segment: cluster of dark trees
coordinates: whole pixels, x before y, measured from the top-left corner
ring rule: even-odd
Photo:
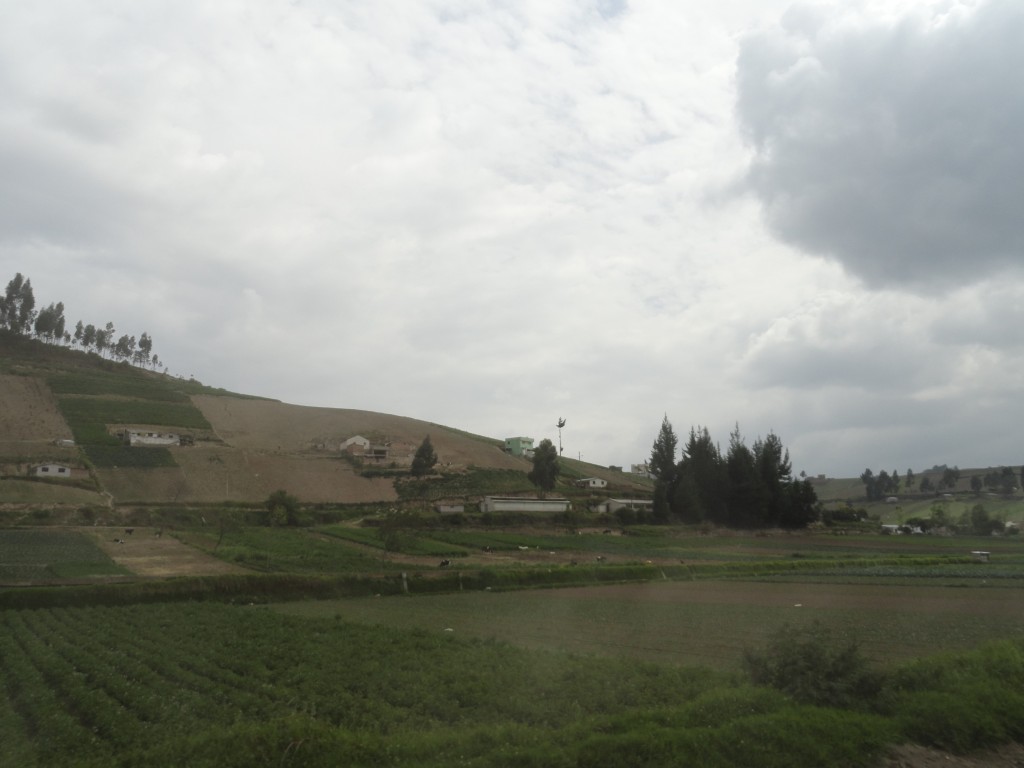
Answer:
[[[1018,488],[1018,476],[1011,467],[1005,466],[996,469],[992,469],[984,475],[975,475],[971,477],[971,490],[978,494],[984,489],[1007,495],[1012,494]],[[1024,465],[1020,471],[1020,482],[1024,486]]]
[[[889,496],[895,495],[900,489],[901,485],[900,475],[896,469],[890,474],[882,469],[876,476],[869,467],[859,476],[865,487],[866,496],[869,501],[877,501]],[[912,470],[908,468],[905,479],[902,483],[908,491],[913,489],[916,479]],[[921,482],[921,491],[928,491],[931,486],[930,479],[926,475]],[[926,482],[929,488],[925,488]]]
[[[655,480],[654,516],[657,521],[708,522],[729,527],[746,528],[778,527],[801,528],[818,519],[820,510],[816,494],[809,480],[793,478],[788,452],[774,433],[748,447],[741,436],[738,425],[731,434],[728,450],[723,455],[706,428],[691,428],[687,443],[683,446],[681,459],[677,462],[678,439],[666,415],[653,446],[649,468]]]
[[[970,480],[971,490],[978,494],[984,489],[1008,495],[1016,491],[1018,480],[1017,473],[1010,467],[1005,466],[990,471],[984,475],[973,475]],[[869,467],[859,476],[864,485],[868,501],[877,501],[896,494],[901,488],[900,474],[895,469],[891,475],[884,470],[875,475]],[[954,489],[960,480],[961,472],[959,468],[943,465],[932,468],[932,472],[941,472],[941,477],[934,483],[928,475],[922,476],[918,487],[919,493],[928,493]],[[914,491],[916,479],[912,470],[908,468],[902,482],[902,487],[908,492]],[[1020,471],[1020,482],[1024,485],[1024,466]]]
[[[158,356],[152,353],[153,340],[145,331],[138,339],[133,335],[124,334],[118,338],[113,323],[109,321],[103,328],[77,321],[73,334],[68,330],[62,302],[52,303],[38,310],[30,280],[18,273],[7,285],[5,293],[0,298],[0,329],[22,336],[33,337],[47,343],[78,346],[87,351],[94,351],[102,356],[129,362],[136,365],[156,368],[161,364]]]

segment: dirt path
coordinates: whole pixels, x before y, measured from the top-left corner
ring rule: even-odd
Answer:
[[[159,534],[160,529],[145,527],[129,529],[122,527],[84,527],[76,530],[93,538],[104,552],[117,563],[139,576],[154,577],[218,575],[249,572],[244,568],[225,562],[187,545],[167,533]]]

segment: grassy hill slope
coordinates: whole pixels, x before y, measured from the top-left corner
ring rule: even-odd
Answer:
[[[281,488],[307,503],[366,503],[398,500],[394,479],[381,470],[408,468],[417,447],[428,433],[439,458],[438,469],[448,475],[477,469],[527,472],[529,462],[503,453],[500,441],[412,418],[357,410],[298,406],[229,392],[86,354],[0,333],[0,503],[48,505],[259,502]],[[188,435],[192,445],[141,448],[126,446],[118,433],[131,428]],[[566,460],[568,476],[600,475],[628,494],[644,491],[648,482],[606,469]],[[340,445],[355,434],[389,446],[387,459],[375,463],[342,453]],[[72,466],[73,480],[40,481],[30,477],[32,466],[52,462]],[[489,488],[468,484],[476,492],[490,492]]]

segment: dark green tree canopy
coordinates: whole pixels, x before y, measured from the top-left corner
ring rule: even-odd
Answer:
[[[411,467],[411,473],[418,477],[429,473],[437,462],[438,458],[432,446],[429,435],[427,435],[417,450],[414,456]]]
[[[4,296],[0,298],[0,326],[20,334],[28,334],[32,329],[35,316],[35,299],[30,280],[23,277],[21,273],[17,273],[15,277],[8,283]]]
[[[670,516],[671,500],[676,484],[676,458],[678,439],[666,414],[663,418],[661,427],[652,447],[649,470],[655,480],[654,499],[654,517],[660,521],[667,521]]]
[[[268,521],[269,525],[284,525],[293,526],[298,525],[298,511],[299,503],[297,499],[282,488],[270,494],[266,502]]]
[[[543,491],[549,491],[554,488],[560,472],[560,467],[557,450],[551,441],[545,437],[534,450],[533,467],[527,478],[535,485]]]
[[[656,473],[654,495],[654,520],[663,521],[673,518],[692,523],[703,522],[732,527],[770,527],[801,528],[818,519],[821,511],[811,481],[792,478],[789,455],[779,437],[773,433],[755,442],[752,450],[745,445],[737,425],[731,434],[728,452],[724,456],[705,426],[692,428],[678,464],[668,465],[667,459],[674,455],[675,435],[666,417],[652,450],[651,473]],[[666,474],[671,478],[671,485],[663,481]]]
[[[152,352],[152,338],[144,332],[137,342],[135,336],[126,334],[115,340],[115,325],[111,322],[99,328],[92,324],[86,325],[80,320],[75,323],[73,335],[69,330],[63,302],[55,302],[37,310],[31,281],[18,272],[0,296],[0,330],[23,336],[33,336],[37,339],[49,343],[78,346],[87,351],[94,351],[105,357],[108,353],[114,358],[129,361],[139,366],[151,365],[155,368],[157,358]]]

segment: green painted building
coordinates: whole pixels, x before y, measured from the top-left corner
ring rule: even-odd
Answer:
[[[505,443],[504,448],[505,452],[515,456],[521,456],[527,458],[532,458],[534,450],[534,443],[533,438],[527,437],[511,437],[505,439]]]

